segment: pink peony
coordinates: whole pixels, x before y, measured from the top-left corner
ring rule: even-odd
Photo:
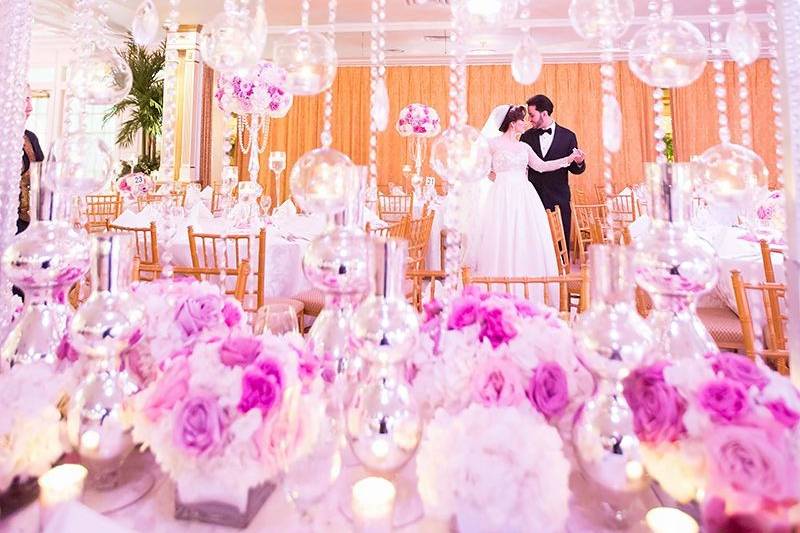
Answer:
[[[549,420],[562,414],[566,409],[569,403],[569,395],[566,374],[559,364],[550,362],[539,365],[534,371],[526,393],[533,406]]]
[[[719,423],[732,423],[738,421],[749,412],[750,408],[746,389],[738,382],[728,379],[718,379],[710,381],[703,386],[698,393],[698,400],[700,404],[710,415],[713,421]]]
[[[61,340],[56,350],[56,355],[59,360],[73,362],[77,361],[80,355],[69,342],[66,334]]]
[[[188,361],[184,358],[175,359],[171,366],[166,370],[161,378],[158,382],[155,389],[145,404],[144,411],[147,417],[152,421],[157,421],[161,416],[163,410],[168,410],[174,407],[176,403],[182,399],[187,395],[189,387],[190,372]]]
[[[768,383],[768,378],[756,365],[752,360],[747,357],[738,354],[730,353],[718,353],[710,356],[711,366],[715,373],[720,373],[725,377],[738,382],[747,388],[755,386],[759,389],[763,389]]]
[[[657,444],[663,442],[674,442],[684,434],[683,416],[686,410],[686,402],[678,393],[676,389],[665,382],[663,372],[666,363],[662,362],[651,366],[640,368],[630,374],[624,381],[624,397],[631,408],[634,416],[634,430],[641,441],[648,443]]]
[[[494,349],[502,344],[507,343],[518,334],[513,324],[505,320],[502,310],[498,309],[491,309],[483,313],[479,338],[482,341],[488,338]]]
[[[283,372],[277,360],[270,358],[265,358],[258,362],[255,369],[248,370],[243,377],[242,384],[242,395],[238,407],[241,413],[245,413],[255,408],[260,409],[263,415],[267,416],[280,402],[282,397],[284,381]]]
[[[237,326],[241,323],[243,316],[241,308],[237,303],[227,300],[224,304],[222,310],[222,314],[225,324],[230,328]]]
[[[257,359],[261,353],[262,349],[262,344],[261,340],[255,337],[245,336],[238,336],[234,337],[230,337],[224,341],[220,348],[220,361],[227,366],[247,366]]]
[[[474,324],[478,321],[478,317],[480,309],[480,300],[470,295],[465,295],[453,301],[452,308],[452,312],[448,321],[448,329],[452,330],[455,329],[459,330]]]
[[[475,371],[472,380],[473,400],[487,407],[497,406],[498,407],[519,405],[525,397],[523,379],[518,367],[509,361],[501,358],[490,358],[483,362]]]
[[[223,415],[215,398],[201,396],[188,399],[176,416],[173,437],[175,444],[189,454],[196,456],[210,452],[220,440],[223,427]]]
[[[223,320],[222,314],[223,304],[223,300],[220,296],[214,295],[205,295],[198,297],[189,297],[181,304],[176,313],[175,319],[178,325],[181,329],[185,337],[192,337],[206,329],[220,324]]]
[[[800,414],[792,409],[782,400],[777,400],[766,403],[765,406],[771,413],[776,421],[790,429],[796,427],[800,421]]]

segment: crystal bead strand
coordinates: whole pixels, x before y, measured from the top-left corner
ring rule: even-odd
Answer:
[[[333,110],[333,83],[325,92],[324,97],[323,129],[321,135],[321,143],[323,148],[330,148],[332,141],[332,129],[331,122]],[[333,45],[335,42],[335,28],[337,0],[328,0],[328,26],[327,37]],[[307,23],[307,11],[304,15],[304,19]]]
[[[718,113],[719,138],[721,143],[729,143],[731,139],[729,126],[727,102],[726,78],[724,69],[723,52],[723,38],[720,29],[721,24],[719,18],[720,8],[717,0],[710,0],[708,11],[710,15],[711,43],[711,54],[713,67],[715,71],[714,79],[715,87],[716,106]]]
[[[740,117],[741,139],[742,145],[748,148],[752,148],[752,131],[751,108],[749,101],[749,93],[747,72],[744,65],[737,63],[737,74],[739,98]],[[745,10],[746,0],[733,0],[733,4],[737,18],[745,20],[748,19]]]
[[[384,25],[386,0],[371,0],[371,16],[370,73],[370,101],[374,109],[376,105],[376,100],[378,85],[385,74],[385,46]],[[369,172],[369,184],[377,183],[377,140],[378,126],[374,112],[370,112]]]
[[[161,179],[173,180],[175,171],[175,136],[177,97],[176,87],[179,58],[177,49],[169,45],[169,36],[167,36],[168,45],[166,49],[165,57],[163,92],[162,140],[161,163]],[[180,0],[170,0],[170,11],[164,25],[168,33],[178,32],[179,8]]]
[[[601,75],[602,103],[604,110],[616,105],[616,95],[615,68],[613,60],[613,40],[609,38],[602,38],[601,43]],[[608,239],[613,243],[616,237],[612,213],[614,192],[613,188],[612,153],[608,146],[609,141],[604,138],[603,147],[603,174],[606,203],[608,234]],[[611,113],[604,112],[603,120],[611,119]]]
[[[777,182],[779,188],[783,188],[784,182],[784,163],[782,103],[782,95],[780,85],[781,68],[778,58],[778,34],[777,17],[775,4],[775,0],[767,0],[767,4],[766,9],[768,17],[768,35],[772,90],[776,146],[775,150],[776,156]]]
[[[0,4],[0,78],[3,82],[0,86],[0,166],[0,238],[0,253],[4,252],[15,235],[18,206],[20,171],[20,156],[24,132],[24,107],[33,15],[30,0],[3,0]],[[11,287],[0,269],[0,341],[4,340],[19,303],[19,298],[12,296]]]
[[[665,154],[666,148],[666,144],[664,140],[666,133],[665,129],[666,121],[664,114],[664,92],[662,88],[656,87],[652,94],[653,100],[654,120],[655,128],[654,132],[656,155],[656,163],[660,165],[667,163],[667,158]],[[657,0],[651,0],[648,5],[650,21],[660,18],[667,18],[672,16],[673,9],[672,2],[668,0],[659,3]]]
[[[450,62],[449,87],[449,122],[450,128],[457,128],[465,125],[468,117],[465,111],[466,93],[466,50],[464,45],[462,28],[458,21],[459,11],[465,9],[463,2],[458,2],[452,9],[452,28],[450,40],[453,46],[453,54]],[[445,227],[447,228],[445,240],[445,296],[449,299],[456,294],[460,275],[461,259],[461,235],[457,228],[457,223],[459,219],[460,197],[460,184],[451,180],[448,184],[448,206],[445,212]],[[463,109],[459,113],[459,103]]]

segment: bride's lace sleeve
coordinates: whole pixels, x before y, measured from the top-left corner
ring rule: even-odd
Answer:
[[[571,156],[569,156],[559,159],[549,161],[545,161],[538,157],[538,156],[529,145],[525,143],[520,143],[526,147],[528,155],[528,165],[534,170],[538,172],[550,172],[561,168],[568,167],[572,162]]]

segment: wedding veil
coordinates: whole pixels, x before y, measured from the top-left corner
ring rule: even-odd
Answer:
[[[508,112],[512,106],[507,104],[503,105],[500,105],[494,108],[490,114],[481,132],[481,133],[486,139],[490,139],[502,136],[502,133],[499,129]]]

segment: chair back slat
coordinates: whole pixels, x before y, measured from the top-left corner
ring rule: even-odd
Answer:
[[[407,194],[384,194],[379,192],[378,197],[378,214],[380,218],[388,222],[396,222],[405,217],[411,217],[413,213],[413,209],[414,199],[413,195]]]
[[[552,241],[557,263],[559,275],[566,275],[570,273],[571,269],[568,246],[564,230],[560,207],[556,205],[554,210],[546,210],[551,234]]]
[[[99,232],[106,231],[106,224],[114,220],[120,216],[122,211],[122,197],[118,194],[95,194],[85,196],[86,229],[90,232]]]
[[[233,290],[229,293],[244,306],[249,272],[249,261],[243,260],[236,269],[225,269],[194,267],[176,266],[172,268],[174,277],[193,277],[199,281],[211,281],[215,278],[219,278],[223,273],[227,276],[235,275],[235,282]],[[134,263],[133,276],[133,281],[137,282],[157,279],[162,274],[163,268],[159,265],[149,265],[142,263],[136,258]]]

